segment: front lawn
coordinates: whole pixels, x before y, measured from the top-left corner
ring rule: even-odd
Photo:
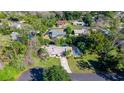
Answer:
[[[60,65],[60,59],[55,57],[50,57],[46,58],[48,59],[42,60],[36,55],[34,53],[32,57],[35,63],[34,62],[34,66],[39,66],[45,68],[52,67],[50,66],[56,65]]]
[[[88,54],[86,55],[85,55],[81,58],[74,58],[73,56],[66,58],[68,59],[68,63],[72,72],[75,73],[94,73],[95,71],[94,70],[89,68],[88,60],[91,60],[96,61],[98,57],[98,56],[94,54],[90,55]],[[82,67],[83,68],[80,67],[81,65]],[[79,67],[79,65],[80,65],[80,66]]]

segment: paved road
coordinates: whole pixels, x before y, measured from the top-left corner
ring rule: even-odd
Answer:
[[[105,81],[105,79],[96,74],[83,74],[73,73],[71,74],[70,74],[72,81]]]
[[[98,73],[86,74],[73,73],[69,73],[71,77],[72,81],[124,81],[124,73],[110,73],[98,72],[100,73],[96,72]],[[16,80],[21,81],[42,81],[43,79],[43,75],[42,77],[43,73],[43,69],[38,67],[34,67],[36,68],[32,68],[28,70],[21,74],[21,76]]]
[[[43,75],[42,77],[43,73],[43,69],[38,67],[34,67],[36,68],[32,68],[22,73],[21,76],[16,80],[21,81],[42,81],[43,79]]]
[[[66,73],[72,73],[69,67],[68,62],[66,58],[67,57],[60,57],[61,66],[68,72]]]
[[[86,74],[72,73],[70,74],[72,81],[124,81],[124,73],[110,73],[100,72],[98,73]]]

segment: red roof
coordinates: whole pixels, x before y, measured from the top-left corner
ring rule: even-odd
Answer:
[[[66,23],[66,21],[64,20],[59,20],[55,23],[57,23],[57,25],[62,25]]]

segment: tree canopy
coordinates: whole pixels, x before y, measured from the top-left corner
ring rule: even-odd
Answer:
[[[70,81],[71,80],[69,75],[68,74],[62,67],[58,66],[53,66],[45,70],[44,75],[43,73],[44,80],[49,81]]]

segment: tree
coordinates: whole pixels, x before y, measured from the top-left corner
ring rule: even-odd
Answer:
[[[25,68],[24,61],[23,63],[25,53],[27,48],[25,45],[20,42],[13,41],[15,42],[11,42],[10,46],[6,48],[6,56],[10,57],[9,58],[10,64],[9,65],[19,71],[24,69]]]
[[[71,50],[67,50],[66,52],[65,50],[65,56],[67,57],[71,55]]]
[[[43,76],[44,80],[47,81],[70,81],[71,80],[69,75],[68,74],[62,67],[58,66],[53,66],[49,68],[44,71]]]
[[[39,41],[41,45],[44,45],[44,40],[43,35],[39,35],[38,38]]]
[[[69,26],[65,29],[66,33],[67,34],[69,35],[73,33],[73,30],[71,26]]]
[[[92,15],[88,13],[89,14],[86,14],[84,18],[83,19],[83,20],[85,23],[86,24],[89,26],[93,25],[92,24]]]
[[[12,49],[15,55],[22,54],[24,54],[26,50],[27,47],[23,44],[20,42],[16,42],[16,41],[12,43],[10,47],[10,49]]]
[[[63,15],[63,18],[68,20],[72,20],[73,19],[72,12],[66,11],[65,11]]]
[[[65,41],[67,44],[71,45],[73,41],[71,37],[67,37]]]
[[[114,11],[103,11],[105,12],[101,12],[106,16],[112,18],[114,17],[115,13]]]
[[[85,48],[86,50],[85,46],[86,47],[84,42],[78,42],[77,45],[82,52],[85,52]]]
[[[56,45],[61,46],[61,45],[65,44],[65,39],[63,38],[59,38],[55,40]]]
[[[44,60],[45,59],[48,57],[48,53],[47,52],[44,48],[40,48],[37,52],[37,54],[40,58]]]
[[[68,12],[70,11],[66,11],[64,12],[63,13],[63,18],[67,20],[74,20],[79,19],[82,13],[79,11],[74,11]]]

